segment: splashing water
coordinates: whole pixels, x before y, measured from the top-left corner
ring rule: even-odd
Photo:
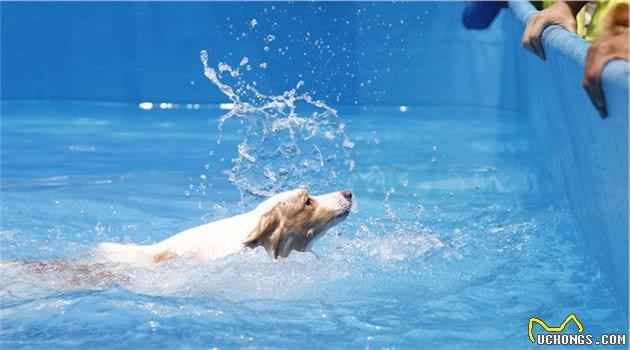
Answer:
[[[133,333],[137,348],[175,343],[194,348],[208,347],[207,338],[191,343],[209,329],[222,329],[221,338],[209,346],[295,348],[304,336],[317,333],[315,348],[334,343],[345,348],[366,347],[366,338],[373,337],[369,347],[411,348],[420,343],[436,348],[452,349],[465,342],[468,348],[526,348],[530,340],[523,333],[523,321],[536,314],[552,320],[564,318],[567,311],[588,315],[589,332],[626,332],[627,322],[604,286],[598,267],[572,243],[573,223],[567,212],[550,207],[553,196],[529,151],[531,139],[523,118],[500,118],[484,109],[464,109],[457,113],[415,107],[402,119],[394,108],[347,113],[348,125],[364,124],[354,132],[358,146],[347,150],[363,160],[353,172],[352,185],[360,204],[345,222],[332,229],[313,247],[317,254],[293,252],[288,259],[271,260],[263,247],[200,265],[177,259],[153,269],[111,264],[94,265],[86,254],[98,242],[155,243],[191,226],[191,217],[205,211],[190,207],[189,199],[181,196],[181,182],[165,180],[165,174],[188,175],[189,168],[173,169],[174,160],[187,155],[189,144],[176,142],[161,163],[160,173],[133,175],[126,164],[114,169],[126,177],[104,176],[102,167],[89,168],[88,177],[70,163],[55,162],[45,150],[60,140],[53,134],[34,139],[40,152],[24,152],[22,133],[8,134],[7,151],[27,160],[8,167],[28,174],[25,164],[43,164],[66,177],[10,179],[2,189],[3,224],[0,228],[0,252],[3,258],[35,260],[25,264],[8,261],[0,264],[0,295],[3,325],[2,339],[32,347],[60,347],[74,341],[98,346],[118,343],[101,335]],[[106,163],[112,155],[125,160],[140,151],[139,167],[151,168],[156,145],[173,134],[165,128],[133,140],[134,147],[117,147],[105,153],[112,140],[89,140],[90,125],[70,129],[66,145],[91,144],[98,151],[82,153],[93,164]],[[8,114],[7,121],[23,132],[35,132],[34,126],[72,125],[66,114],[94,116],[95,105],[55,103],[31,113]],[[244,136],[227,127],[247,127],[252,121],[239,117],[226,123],[223,149],[208,153],[212,157],[225,150],[235,153]],[[215,190],[208,192],[211,220],[242,212]],[[122,118],[111,123],[141,135],[159,119]],[[187,137],[204,142],[208,134],[194,122],[180,125]],[[237,84],[225,83],[233,75],[226,70],[221,81],[247,103]],[[261,149],[247,152],[257,163],[268,162]],[[214,168],[209,165],[200,181],[212,185]],[[117,106],[100,107],[109,115],[124,115]],[[301,149],[307,149],[313,139],[303,140],[293,125]],[[335,135],[340,149],[329,148],[343,157],[343,137]],[[498,147],[497,140],[508,140],[513,147]],[[86,198],[86,190],[108,195]],[[261,111],[247,117],[266,121]],[[182,118],[196,112],[171,111]],[[197,164],[198,158],[190,154],[186,164]],[[403,152],[412,138],[415,151]],[[480,332],[470,332],[471,325],[479,325]],[[60,257],[73,259],[43,263]],[[345,167],[342,157],[333,164]],[[432,154],[440,160],[431,164]]]
[[[344,126],[339,117],[336,110],[306,93],[299,92],[305,83],[300,80],[295,87],[278,95],[266,95],[244,79],[240,68],[250,62],[245,57],[236,69],[224,63],[219,63],[216,70],[208,65],[208,52],[203,50],[201,56],[205,76],[231,101],[230,110],[219,119],[217,143],[221,143],[222,138],[230,119],[235,118],[242,120],[236,127],[245,129],[245,137],[237,147],[238,155],[232,161],[234,165],[228,173],[229,181],[238,189],[242,198],[246,196],[269,196],[278,192],[302,186],[306,186],[316,192],[330,191],[347,187],[354,164],[350,154],[355,144],[345,135]],[[225,83],[228,78],[231,82]]]

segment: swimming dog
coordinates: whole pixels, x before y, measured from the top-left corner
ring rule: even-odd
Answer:
[[[274,195],[260,204],[252,211],[185,230],[167,239],[152,245],[143,245],[112,243],[101,243],[96,246],[95,262],[125,263],[144,266],[156,266],[171,259],[186,259],[196,262],[206,262],[240,252],[247,248],[263,247],[272,258],[286,257],[294,250],[301,252],[311,251],[311,246],[325,231],[343,220],[348,216],[352,203],[352,192],[348,190],[334,192],[318,196],[312,196],[303,188]]]

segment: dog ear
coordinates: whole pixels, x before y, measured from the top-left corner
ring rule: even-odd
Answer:
[[[244,245],[250,248],[254,248],[262,240],[266,237],[269,237],[271,242],[271,249],[270,253],[274,258],[277,258],[278,252],[278,248],[282,238],[282,228],[280,208],[278,204],[276,206],[262,216],[256,227],[243,242]]]
[[[271,245],[270,250],[270,255],[275,259],[279,258],[278,257],[279,251],[279,247],[283,237],[284,225],[280,223],[271,235],[270,240]]]

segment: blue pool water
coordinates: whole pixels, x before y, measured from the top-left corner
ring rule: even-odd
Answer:
[[[575,228],[567,212],[556,205],[527,122],[513,112],[479,107],[388,107],[336,106],[348,140],[354,143],[349,156],[356,164],[350,175],[326,186],[347,185],[353,190],[358,204],[347,220],[327,233],[314,247],[320,259],[309,253],[293,253],[289,258],[273,261],[261,250],[250,251],[203,266],[169,265],[156,271],[112,265],[82,272],[42,271],[17,264],[3,264],[0,279],[2,347],[156,348],[298,348],[527,348],[527,321],[534,316],[558,325],[571,311],[579,316],[589,333],[623,333],[629,326],[598,271],[598,265],[575,245]],[[2,107],[2,163],[0,253],[3,259],[43,260],[61,258],[85,259],[97,241],[152,243],[186,228],[247,210],[256,204],[255,196],[242,196],[227,175],[244,135],[238,121],[225,128],[221,144],[216,143],[218,118],[227,111],[203,104],[198,110],[184,108],[141,110],[138,105],[77,102],[3,102]],[[310,189],[321,185],[323,179],[306,175],[299,180]],[[331,148],[328,154],[340,154],[342,150]],[[112,281],[107,273],[121,277]]]

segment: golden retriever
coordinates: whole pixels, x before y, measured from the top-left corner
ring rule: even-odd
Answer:
[[[192,228],[179,233],[165,240],[152,245],[144,245],[109,243],[102,243],[97,246],[95,262],[100,263],[104,262],[125,263],[146,266],[155,266],[165,261],[175,259],[187,259],[191,261],[204,262],[238,253],[244,249],[263,246],[272,258],[286,257],[294,250],[302,252],[310,251],[314,241],[328,229],[346,218],[352,205],[352,192],[348,190],[340,191],[312,197],[305,189],[298,189],[275,195],[260,204],[252,211]]]

